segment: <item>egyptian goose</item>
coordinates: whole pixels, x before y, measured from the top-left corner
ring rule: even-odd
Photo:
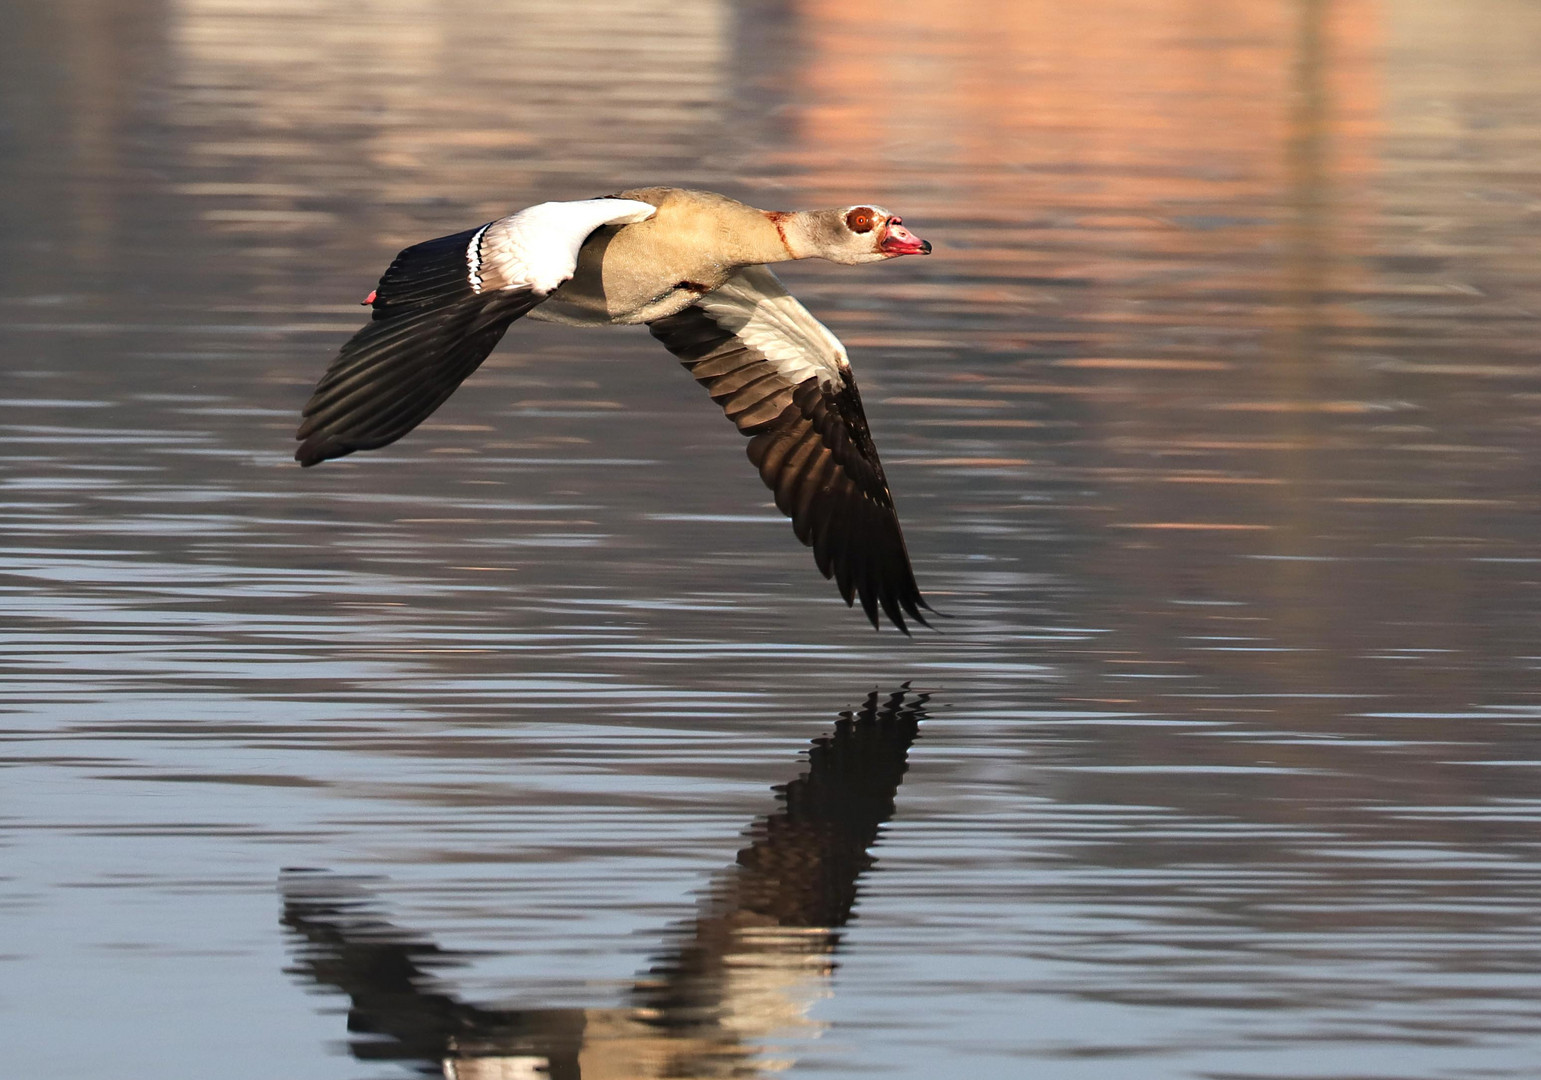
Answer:
[[[932,246],[906,230],[898,216],[872,204],[797,213],[761,211],[716,193],[653,186],[593,200],[544,203],[467,231],[417,244],[400,252],[364,303],[372,307],[372,320],[343,345],[303,410],[296,458],[303,466],[392,443],[424,421],[481,363],[520,316],[573,325],[645,324],[683,363],[749,440],[748,455],[826,578],[833,577],[848,606],[856,596],[876,628],[879,608],[906,634],[905,615],[925,624],[921,609],[931,611],[918,590],[883,469],[872,441],[844,346],[785,290],[765,264],[815,257],[852,265],[929,252]]]

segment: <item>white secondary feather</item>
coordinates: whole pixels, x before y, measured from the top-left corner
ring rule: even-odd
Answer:
[[[657,210],[651,204],[627,199],[598,199],[581,201],[541,203],[490,224],[468,256],[475,288],[533,288],[537,293],[548,294],[572,276],[581,244],[595,229],[605,225],[636,223],[650,218]]]
[[[781,373],[795,383],[817,374],[823,383],[844,383],[843,373],[848,369],[848,356],[842,343],[785,289],[773,273],[763,266],[750,266],[735,273],[724,285],[695,302],[721,327],[764,355]]]

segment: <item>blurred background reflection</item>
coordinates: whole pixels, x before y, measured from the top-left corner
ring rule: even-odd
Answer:
[[[271,890],[284,865],[373,882],[368,905],[294,915],[345,942],[354,914],[411,963],[451,1010],[601,1010],[627,1024],[730,956],[731,911],[757,910],[745,867],[693,917],[682,902],[733,857],[735,835],[822,720],[870,688],[912,684],[936,693],[925,740],[832,975],[823,931],[807,935],[811,995],[792,1074],[1088,1078],[1531,1077],[1541,1032],[1540,632],[1541,6],[1530,0],[890,0],[571,0],[59,0],[6,5],[0,81],[0,1018],[17,1075],[391,1077],[402,1063],[349,1055],[328,997],[296,992]],[[932,257],[876,267],[788,266],[788,285],[849,345],[923,588],[952,618],[941,635],[875,635],[831,596],[742,458],[741,440],[646,333],[523,325],[435,418],[395,448],[301,472],[289,459],[297,410],[395,250],[531,204],[657,182],[713,188],[772,209],[879,201],[937,246]],[[656,927],[684,919],[673,960],[657,961]],[[413,950],[427,942],[456,959],[452,980]],[[656,960],[659,1001],[631,989]],[[744,1046],[775,1041],[754,1020]]]

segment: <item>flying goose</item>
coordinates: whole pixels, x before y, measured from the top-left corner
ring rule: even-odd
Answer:
[[[718,193],[652,186],[585,201],[543,203],[460,233],[416,244],[400,252],[366,300],[372,320],[343,345],[303,409],[295,458],[304,466],[394,442],[427,418],[481,364],[513,322],[522,316],[571,325],[645,324],[684,365],[749,440],[747,454],[826,578],[833,578],[848,606],[857,596],[876,629],[879,609],[906,634],[905,614],[924,624],[928,607],[917,587],[895,510],[843,344],[785,290],[766,264],[816,257],[851,265],[931,252],[931,245],[906,229],[899,217],[875,205],[792,212],[761,211]]]

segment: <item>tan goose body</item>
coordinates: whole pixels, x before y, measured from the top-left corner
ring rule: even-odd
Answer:
[[[644,188],[620,193],[614,198],[640,201],[656,207],[656,213],[646,221],[620,226],[604,226],[591,233],[580,249],[572,278],[529,314],[534,319],[580,325],[646,323],[680,311],[705,293],[720,288],[737,269],[747,266],[786,261],[793,257],[771,215],[716,193],[670,188]]]
[[[342,347],[303,410],[296,458],[305,466],[396,441],[438,408],[490,353],[512,323],[523,316],[573,325],[644,324],[685,366],[749,440],[748,455],[826,577],[834,578],[847,604],[858,598],[875,627],[880,609],[901,630],[927,606],[916,585],[896,513],[843,345],[779,284],[765,264],[813,256],[851,265],[931,251],[897,216],[871,204],[819,211],[765,212],[715,193],[653,186],[593,200],[541,204],[476,228],[403,249],[365,302],[373,308],[371,321]]]

